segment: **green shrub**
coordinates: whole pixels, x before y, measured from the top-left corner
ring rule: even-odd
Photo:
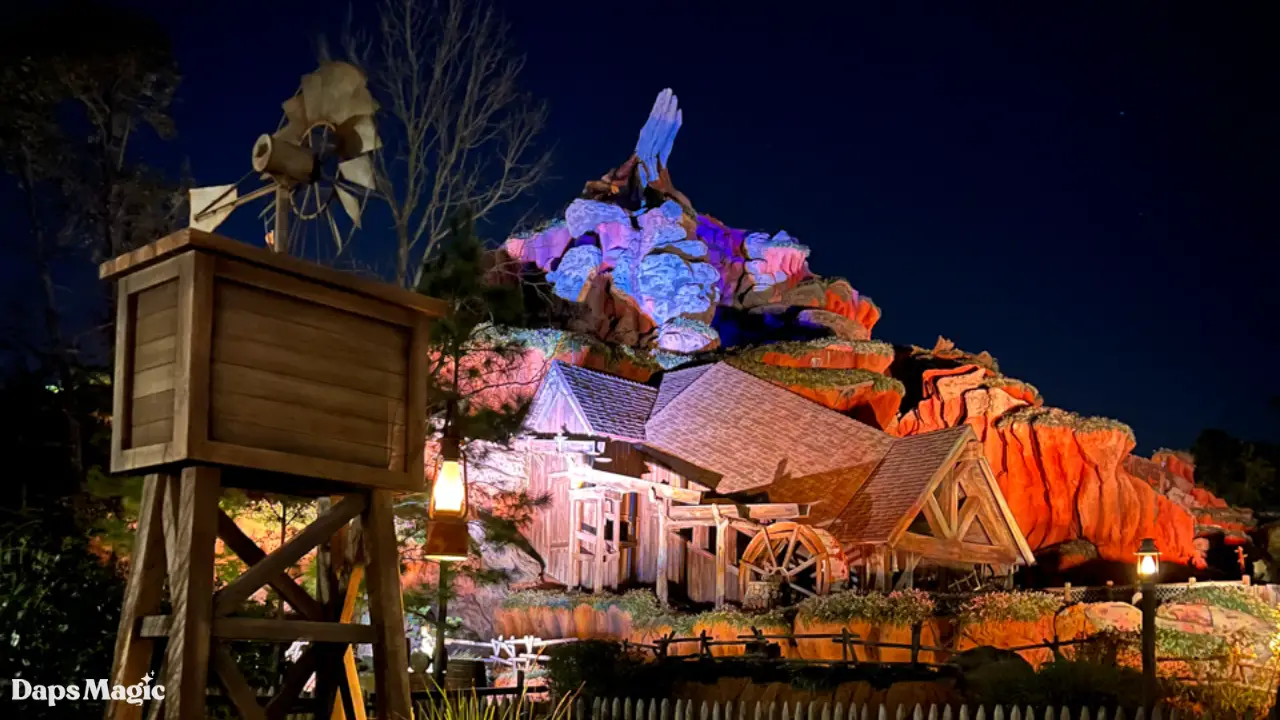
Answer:
[[[1045,664],[1037,671],[1023,660],[1004,660],[979,666],[965,674],[963,688],[968,699],[974,703],[1044,706],[1135,706],[1141,703],[1142,677],[1139,671],[1103,662],[1059,660]]]
[[[646,693],[659,692],[641,679],[646,673],[646,660],[636,649],[625,650],[620,642],[602,640],[586,640],[556,646],[548,650],[549,660],[546,666],[546,674],[550,688],[557,698],[577,693],[587,698],[614,696],[642,697]]]
[[[1063,605],[1062,597],[1052,593],[1033,591],[1013,591],[1011,592],[993,592],[976,595],[963,603],[957,614],[960,624],[972,624],[993,621],[1008,621],[1033,622],[1057,612]]]
[[[936,607],[934,602],[928,594],[920,590],[910,589],[883,594],[849,591],[805,599],[799,606],[799,617],[826,622],[861,621],[894,625],[909,625],[926,620],[933,615]]]

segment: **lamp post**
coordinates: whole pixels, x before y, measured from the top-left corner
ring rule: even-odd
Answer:
[[[444,638],[447,614],[447,605],[452,576],[448,563],[466,560],[469,554],[469,535],[466,517],[468,508],[466,464],[461,454],[458,438],[448,432],[441,442],[440,461],[433,484],[428,512],[429,519],[423,557],[439,562],[436,615],[436,638],[432,666],[434,681],[439,688],[444,686],[447,659]]]
[[[1151,707],[1155,702],[1157,693],[1156,672],[1156,611],[1155,584],[1159,571],[1159,552],[1153,539],[1144,537],[1137,552],[1137,572],[1141,583],[1143,700],[1144,706]]]
[[[441,442],[440,462],[433,485],[429,507],[429,519],[424,557],[429,560],[446,561],[461,561],[467,559],[469,552],[469,534],[467,528],[466,514],[468,509],[466,467],[460,452],[459,442],[456,438],[446,437]]]

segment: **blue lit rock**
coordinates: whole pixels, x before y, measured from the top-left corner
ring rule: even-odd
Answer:
[[[553,292],[561,298],[575,302],[582,302],[585,298],[591,281],[598,272],[603,256],[601,248],[589,245],[582,245],[570,249],[562,258],[558,267],[546,276],[554,285]]]
[[[599,224],[610,223],[630,224],[630,217],[624,209],[616,205],[595,200],[577,199],[570,204],[565,213],[565,221],[573,238],[577,238],[596,229]]]
[[[655,323],[660,326],[673,318],[683,315],[693,316],[709,321],[714,312],[718,297],[717,282],[720,276],[713,266],[702,262],[690,262],[677,255],[668,253],[659,253],[643,256],[636,278],[636,284],[639,291],[638,305],[646,310]]]
[[[720,337],[716,330],[705,323],[687,318],[675,318],[662,326],[658,332],[657,345],[661,350],[689,354],[714,350],[720,345]]]

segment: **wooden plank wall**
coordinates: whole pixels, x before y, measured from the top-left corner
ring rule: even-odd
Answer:
[[[402,471],[405,460],[404,431],[405,399],[408,393],[408,357],[409,329],[224,279],[219,279],[214,288],[214,329],[209,433],[212,440],[365,465]]]
[[[555,453],[529,451],[525,457],[529,491],[534,494],[550,493],[550,506],[537,515],[530,530],[530,541],[548,561],[548,577],[565,584],[569,578],[568,535],[570,504],[567,478],[551,479],[551,475],[569,468],[569,460]],[[714,545],[706,528],[694,530],[694,544],[673,532],[668,542],[668,580],[674,587],[683,587],[691,601],[709,603],[715,600],[715,574]],[[637,548],[623,552],[621,560],[629,569],[625,576],[635,583],[653,585],[657,576],[658,519],[661,502],[653,503],[645,493],[634,493],[629,495],[632,503],[633,527]],[[596,466],[609,472],[638,477],[646,476],[650,481],[681,487],[697,486],[666,467],[649,462],[626,443],[609,442],[604,453],[611,462]],[[728,548],[731,558],[727,574],[726,599],[740,601],[736,559],[748,540],[737,530],[731,532]],[[618,561],[610,561],[605,568],[604,588],[616,589],[619,576]],[[594,563],[582,562],[579,575],[580,587],[588,589],[593,586]],[[597,525],[594,502],[584,504],[582,524],[587,531],[594,531]],[[582,548],[583,552],[592,552],[589,543]]]
[[[131,297],[134,315],[133,332],[132,405],[130,414],[130,431],[124,447],[131,448],[170,442],[173,434],[178,319],[177,315],[178,279],[173,279],[142,291]]]

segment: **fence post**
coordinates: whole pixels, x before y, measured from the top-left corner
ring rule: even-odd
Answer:
[[[708,635],[706,629],[703,629],[700,634],[699,638],[700,654],[704,657],[710,657],[711,653]],[[703,720],[707,720],[704,717]]]
[[[850,655],[849,637],[850,633],[847,627],[841,627],[842,662],[848,662]]]
[[[912,624],[911,629],[911,654],[910,661],[913,668],[917,668],[919,664],[919,658],[922,630],[922,622],[917,622]]]

